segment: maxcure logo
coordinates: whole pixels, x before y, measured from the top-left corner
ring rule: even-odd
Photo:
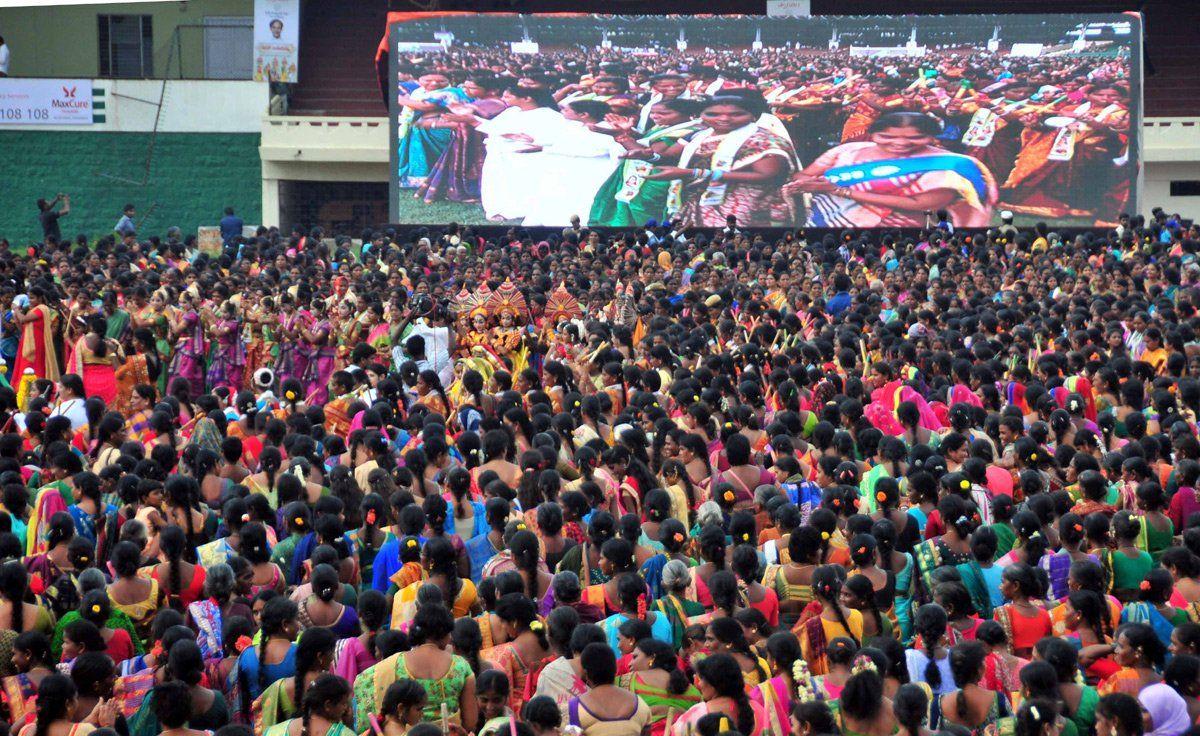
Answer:
[[[76,100],[77,86],[68,87],[63,85],[61,88],[63,93],[62,97],[51,101],[53,107],[59,109],[78,109],[85,108],[89,105],[85,100]]]

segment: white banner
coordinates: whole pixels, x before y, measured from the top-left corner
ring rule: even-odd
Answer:
[[[259,81],[294,82],[298,81],[299,15],[299,0],[254,0],[254,80]]]
[[[89,125],[93,123],[93,106],[92,83],[90,79],[44,79],[2,78],[0,82],[0,124],[17,125]]]
[[[811,16],[811,0],[767,0],[767,17],[807,17]]]

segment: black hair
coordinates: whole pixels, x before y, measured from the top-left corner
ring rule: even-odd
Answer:
[[[690,685],[690,681],[685,672],[678,667],[678,656],[671,645],[659,640],[651,638],[644,638],[637,643],[636,647],[651,659],[651,669],[659,669],[667,672],[669,676],[667,690],[671,695],[680,695],[687,691]]]
[[[320,671],[318,659],[321,655],[327,655],[330,666],[338,638],[331,629],[323,627],[312,627],[304,631],[296,647],[294,661],[295,665],[293,702],[303,702],[305,683],[305,677],[309,672]],[[260,660],[259,669],[265,669],[265,663]]]
[[[37,710],[35,736],[47,736],[52,723],[57,720],[69,719],[68,704],[77,694],[77,689],[70,678],[62,674],[52,673],[44,678],[39,685],[37,691]]]
[[[942,677],[935,658],[936,645],[945,636],[949,619],[944,609],[936,604],[925,604],[918,609],[914,621],[914,630],[921,635],[927,661],[923,674],[924,680],[934,691],[941,687]]]
[[[716,653],[704,658],[695,664],[697,674],[711,686],[719,697],[726,697],[734,701],[737,709],[736,721],[737,729],[740,733],[749,734],[753,732],[755,722],[754,713],[745,689],[743,672],[736,660],[730,654]]]
[[[1144,724],[1141,705],[1137,699],[1131,695],[1124,693],[1113,693],[1101,697],[1096,704],[1095,709],[1096,715],[1117,722],[1117,736],[1142,736]]]

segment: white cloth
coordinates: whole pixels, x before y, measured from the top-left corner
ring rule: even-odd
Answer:
[[[10,55],[10,50],[6,43],[0,43],[0,72],[6,75],[9,73]]]
[[[609,136],[591,131],[582,122],[565,120],[561,126],[543,131],[543,136],[535,140],[542,151],[525,155],[533,158],[536,178],[527,184],[534,197],[522,224],[528,226],[566,226],[574,215],[579,215],[581,225],[587,225],[590,212],[596,193],[616,168],[622,148]]]
[[[548,133],[566,122],[559,111],[544,107],[527,110],[510,106],[495,117],[480,124],[476,129],[487,136],[485,142],[486,151],[481,174],[481,203],[488,218],[520,219],[526,215],[535,195],[528,183],[538,177],[538,162],[534,154],[517,152],[532,145],[523,141],[516,141],[505,138],[505,134],[525,134],[531,136],[535,141],[546,137]]]
[[[438,373],[443,388],[448,388],[454,380],[453,361],[449,352],[449,329],[445,327],[432,327],[422,323],[415,326],[410,334],[420,335],[425,340],[425,359],[417,362],[419,370],[431,369]]]
[[[78,430],[88,425],[88,421],[85,408],[85,403],[83,399],[71,399],[57,403],[50,414],[51,417],[60,416],[64,416],[70,419],[73,430]]]

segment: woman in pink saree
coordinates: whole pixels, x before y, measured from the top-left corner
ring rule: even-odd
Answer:
[[[884,115],[870,126],[870,141],[845,143],[826,152],[783,187],[787,194],[812,193],[807,225],[817,227],[925,227],[928,212],[946,209],[954,225],[961,227],[985,227],[990,223],[992,210],[998,196],[994,177],[979,161],[971,157],[950,152],[935,145],[935,138],[940,132],[940,124],[936,118],[921,113],[897,112]]]

